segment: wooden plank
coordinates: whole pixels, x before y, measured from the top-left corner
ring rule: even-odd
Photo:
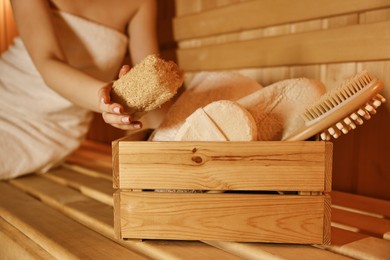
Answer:
[[[325,169],[325,183],[324,190],[325,192],[329,192],[332,191],[332,185],[333,173],[332,175],[333,169],[333,143],[329,142],[325,142],[325,151],[324,155]]]
[[[37,175],[33,175],[20,178],[9,181],[15,186],[27,193],[32,195],[51,207],[56,209],[62,212],[66,215],[74,219],[78,222],[110,238],[112,237],[113,216],[112,212],[113,210],[111,206],[102,203],[86,196],[74,189],[62,185]]]
[[[127,141],[136,141],[147,140],[153,131],[152,129],[144,129],[120,139],[116,140],[112,142],[112,164],[113,170],[112,168],[113,174],[113,187],[116,189],[120,187],[118,187],[119,179],[119,143],[126,140]]]
[[[0,182],[0,188],[2,192],[2,196],[0,196],[0,214],[6,221],[14,226],[36,243],[55,257],[62,259],[66,258],[71,259],[79,258],[104,259],[112,258],[119,259],[123,258],[142,259],[146,258],[127,249],[74,221],[55,210],[30,197],[21,191],[4,182]]]
[[[99,163],[108,167],[110,166],[111,162],[111,155],[109,154],[100,153],[96,151],[93,151],[88,149],[80,148],[77,152],[77,156],[92,162]]]
[[[314,259],[319,260],[321,259],[326,260],[331,259],[333,260],[352,259],[352,258],[335,253],[324,250],[316,247],[305,245],[296,245],[278,244],[256,243],[243,243],[220,241],[205,241],[209,244],[220,249],[240,256],[244,259],[273,259],[277,260],[282,259],[297,259],[297,257],[301,260],[312,260]]]
[[[265,190],[292,191],[323,191],[325,187],[325,150],[329,148],[324,142],[120,142],[117,157],[114,161],[120,164],[115,166],[114,181],[118,181],[117,187],[129,189],[183,189],[206,190]]]
[[[349,62],[380,60],[390,59],[390,21],[376,23],[355,25],[332,29],[265,38],[214,45],[188,49],[177,49],[178,63],[184,71],[221,70],[256,67],[266,67],[292,65],[304,65],[326,63]]]
[[[59,168],[48,171],[48,173],[43,175],[45,177],[57,182],[77,189],[82,193],[88,196],[108,205],[113,205],[112,196],[114,190],[110,182],[104,179],[92,177],[69,169]]]
[[[359,233],[353,232],[335,227],[332,226],[331,230],[332,236],[331,243],[331,247],[339,247],[349,243],[357,241],[368,237],[370,236]]]
[[[366,236],[361,234],[339,229],[337,228],[332,228],[332,246],[325,246],[325,248],[331,251],[351,257],[355,259],[389,259],[390,251],[390,241],[385,240],[373,237]]]
[[[348,193],[334,190],[336,191],[331,191],[331,195],[333,204],[346,208],[345,210],[349,210],[361,212],[363,214],[370,214],[368,215],[374,214],[380,217],[390,218],[390,201],[364,196],[356,194]]]
[[[97,153],[104,154],[110,156],[111,154],[111,147],[110,145],[105,143],[101,143],[89,140],[85,140],[81,145],[79,149],[81,149],[93,151]]]
[[[390,231],[390,220],[388,219],[379,218],[365,215],[354,212],[346,211],[336,208],[332,208],[332,222],[356,228],[361,233],[376,237],[383,238],[386,233]]]
[[[337,0],[331,0],[321,3],[309,0],[296,0],[292,6],[289,0],[263,0],[261,1],[250,1],[242,3],[233,4],[223,7],[205,11],[195,14],[176,17],[174,20],[174,39],[180,40],[240,31],[282,24],[321,18],[358,12],[385,7],[390,7],[389,0],[345,0],[341,1]]]
[[[293,196],[242,194],[212,194],[164,192],[134,192],[121,190],[119,195],[120,215],[120,223],[114,223],[121,226],[121,234],[123,238],[160,239],[205,240],[239,241],[244,242],[265,242],[315,244],[324,244],[324,218],[325,196]]]
[[[107,167],[101,167],[99,164],[93,163],[90,165],[83,163],[86,161],[83,159],[81,159],[80,162],[75,163],[77,162],[72,161],[71,163],[69,162],[63,163],[61,166],[62,168],[67,169],[97,178],[101,178],[107,180],[111,182],[112,180],[112,169]]]
[[[131,250],[141,253],[153,259],[175,259],[196,258],[203,259],[210,257],[217,259],[239,259],[233,255],[219,250],[199,242],[172,241],[169,243],[151,240],[142,242],[122,240],[114,238],[113,215],[113,208],[96,200],[90,198],[73,189],[67,187],[37,175],[32,175],[27,177],[11,180],[12,184],[39,199],[47,204],[78,222]]]
[[[329,195],[329,194],[326,193],[324,196],[324,200],[323,219],[323,244],[325,244],[327,245],[331,243],[331,199]]]
[[[0,217],[0,242],[1,246],[0,255],[0,259],[23,259],[27,260],[29,259],[33,260],[44,259],[55,259],[55,258],[29,238],[13,226]]]

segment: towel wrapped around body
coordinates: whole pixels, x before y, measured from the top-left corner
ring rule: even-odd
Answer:
[[[86,135],[92,116],[91,112],[73,104],[48,87],[43,80],[32,62],[21,39],[16,37],[12,46],[1,56],[0,67],[0,179],[6,179],[33,172],[44,172],[60,162],[70,153],[77,148]],[[105,81],[110,81],[114,79],[127,51],[128,39],[125,35],[112,29],[68,13],[52,10],[60,43],[71,66],[79,69],[90,75]]]

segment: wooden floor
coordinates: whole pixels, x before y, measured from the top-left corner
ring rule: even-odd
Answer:
[[[112,196],[113,192],[111,176],[111,150],[109,146],[86,142],[76,153],[72,154],[62,166],[44,175],[31,175],[5,182],[0,182],[0,259],[170,259],[323,259],[390,259],[390,202],[334,191],[332,193],[332,245],[327,247],[320,246],[254,243],[241,243],[214,241],[159,241],[155,240],[137,241],[123,241],[114,238]]]

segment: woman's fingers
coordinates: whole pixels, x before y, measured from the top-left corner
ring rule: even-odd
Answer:
[[[138,130],[142,128],[142,126],[140,122],[138,123],[140,124],[136,124],[122,125],[112,124],[112,126],[118,128],[122,130]]]
[[[115,127],[125,130],[133,130],[142,128],[142,123],[138,121],[132,121],[131,117],[129,115],[121,114],[116,114],[104,112],[102,115],[105,122],[110,124]]]
[[[98,96],[99,100],[104,103],[107,104],[109,104],[111,101],[110,94],[112,87],[112,83],[110,83],[105,86],[99,89]]]
[[[119,72],[119,78],[123,76],[125,74],[130,70],[130,66],[128,65],[123,65]]]
[[[110,83],[100,89],[98,93],[99,99],[100,100],[99,104],[99,108],[102,113],[102,117],[106,123],[123,130],[134,130],[142,128],[142,123],[138,121],[132,121],[131,116],[123,113],[123,106],[119,104],[115,103],[111,103],[110,93],[112,88],[112,83]],[[123,65],[119,72],[119,77],[121,77],[127,73],[130,69],[130,65]]]

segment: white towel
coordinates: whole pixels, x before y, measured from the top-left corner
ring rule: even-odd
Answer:
[[[320,98],[326,92],[326,87],[320,81],[306,78],[294,78],[277,82],[251,94],[237,101],[251,113],[256,122],[258,134],[257,141],[279,141],[295,132],[304,125],[304,121],[301,117],[306,108]]]
[[[167,116],[160,126],[155,131],[151,139],[153,141],[173,141],[179,129],[184,123],[186,118],[192,114],[197,108],[203,107],[214,101],[226,99],[227,100],[236,101],[250,112],[256,122],[258,141],[278,141],[291,134],[303,126],[304,122],[300,116],[309,105],[316,101],[319,97],[325,93],[326,87],[319,81],[306,78],[297,78],[280,81],[266,87],[262,87],[255,81],[238,73],[226,72],[202,72],[197,75],[190,84],[189,89],[184,92],[168,112]],[[235,122],[231,121],[233,128]]]
[[[197,109],[205,106],[213,101],[226,100],[235,101],[262,88],[262,86],[254,80],[250,78],[234,72],[202,72],[197,74],[191,82],[187,89],[172,106],[167,113],[165,118],[159,127],[154,132],[151,138],[152,141],[174,141],[177,132],[184,123],[185,119],[193,113]]]
[[[59,162],[67,155],[77,148],[85,136],[91,117],[91,113],[73,104],[46,86],[32,62],[20,38],[16,38],[13,45],[2,55],[0,62],[0,179],[7,179],[31,172],[44,172]],[[112,29],[64,12],[52,11],[60,42],[70,64],[88,74],[105,81],[109,81],[115,78],[127,49],[128,40],[125,35]]]

